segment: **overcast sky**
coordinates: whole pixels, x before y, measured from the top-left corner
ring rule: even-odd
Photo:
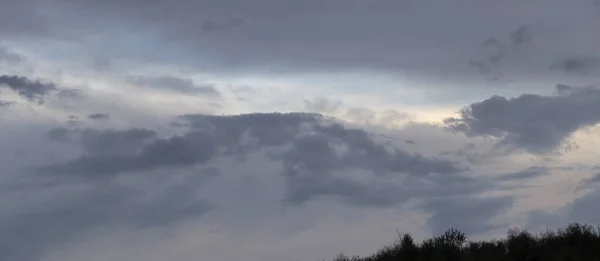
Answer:
[[[253,0],[0,0],[0,261],[225,260],[273,261],[330,259],[339,253],[366,255],[393,241],[400,230],[422,239],[455,227],[477,240],[503,236],[513,226],[539,231],[577,221],[596,225],[600,217],[600,165],[598,161],[600,141],[600,1],[590,0],[369,0]]]

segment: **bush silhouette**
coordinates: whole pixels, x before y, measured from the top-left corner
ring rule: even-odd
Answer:
[[[463,261],[556,261],[560,260],[577,261],[600,261],[600,227],[596,228],[591,226],[574,223],[563,229],[549,230],[538,235],[534,235],[527,231],[514,228],[508,230],[507,237],[499,240],[479,241],[468,241],[465,234],[454,228],[450,229],[440,236],[424,240],[420,243],[416,243],[410,234],[399,234],[399,238],[393,244],[385,246],[371,256],[363,257],[356,256],[350,257],[340,254],[333,261]]]

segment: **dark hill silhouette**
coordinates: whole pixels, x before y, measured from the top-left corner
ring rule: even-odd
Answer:
[[[410,234],[402,234],[397,241],[390,245],[384,247],[374,254],[366,257],[348,257],[343,254],[338,255],[333,261],[457,261],[555,261],[562,260],[577,261],[581,260],[590,261],[600,261],[600,227],[595,228],[591,226],[574,223],[563,229],[551,230],[535,235],[524,230],[510,229],[506,238],[498,240],[482,241],[468,241],[466,235],[453,228],[438,237],[427,239],[420,243],[415,243]]]

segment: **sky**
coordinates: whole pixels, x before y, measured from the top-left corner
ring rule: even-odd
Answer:
[[[331,259],[341,252],[350,255],[367,255],[396,239],[399,233],[411,233],[417,240],[437,235],[454,226],[473,239],[502,238],[510,227],[539,231],[578,222],[598,225],[600,192],[600,130],[600,2],[596,0],[393,0],[192,0],[0,0],[0,261],[200,260],[299,261]]]

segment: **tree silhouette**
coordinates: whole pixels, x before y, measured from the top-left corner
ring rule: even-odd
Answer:
[[[548,230],[536,236],[527,231],[514,228],[508,230],[507,237],[499,240],[479,241],[468,241],[465,234],[454,228],[450,229],[440,236],[424,240],[417,245],[410,234],[399,234],[399,238],[393,244],[385,246],[371,256],[363,257],[356,256],[350,257],[340,253],[333,261],[476,261],[556,261],[560,260],[571,261],[600,261],[600,227],[596,228],[588,225],[573,223],[563,229],[553,230]]]

